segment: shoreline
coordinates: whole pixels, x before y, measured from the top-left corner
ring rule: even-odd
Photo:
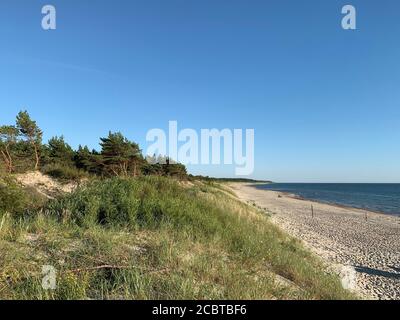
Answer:
[[[333,206],[340,208],[345,209],[360,211],[363,213],[366,213],[377,214],[385,216],[389,216],[400,219],[400,214],[395,214],[387,213],[382,211],[378,211],[365,208],[360,208],[348,205],[341,204],[333,202],[324,201],[315,199],[306,198],[289,192],[266,189],[260,189],[255,187],[258,185],[252,184],[248,186],[250,186],[257,189],[257,190],[268,191],[276,192],[288,197],[302,201],[315,202],[313,203],[322,204]]]
[[[370,299],[400,299],[400,220],[398,216],[367,210],[301,198],[290,193],[256,188],[254,184],[244,183],[232,183],[228,185],[242,201],[247,203],[251,202],[271,213],[271,221],[276,224],[289,234],[303,242],[313,253],[318,255],[333,270],[341,276],[343,284],[363,298]],[[311,204],[314,209],[314,215],[311,214]]]
[[[347,209],[356,210],[369,213],[377,214],[394,217],[400,219],[400,212],[399,214],[395,214],[366,208],[361,208],[343,204],[332,202],[325,201],[303,197],[294,193],[292,193],[285,191],[281,191],[269,189],[261,189],[256,187],[259,185],[265,185],[263,184],[248,184],[248,186],[250,186],[257,189],[257,190],[270,191],[276,192],[291,198],[299,200],[313,202],[321,204],[324,204],[341,208]]]

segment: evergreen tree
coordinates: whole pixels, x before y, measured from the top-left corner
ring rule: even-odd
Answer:
[[[16,122],[18,130],[21,134],[26,140],[33,148],[35,157],[35,170],[38,170],[39,166],[40,158],[40,152],[42,141],[42,137],[43,133],[36,123],[36,121],[33,121],[27,111],[21,111],[17,116]]]
[[[142,169],[144,174],[147,175],[155,175],[162,176],[163,174],[163,167],[161,163],[159,161],[159,156],[158,158],[155,154],[152,156],[146,156],[146,161]]]
[[[18,133],[19,133],[17,128],[13,126],[1,126],[0,129],[0,152],[9,173],[12,173],[14,168],[14,164],[13,160],[12,149],[16,144],[17,143]]]
[[[83,146],[79,145],[78,149],[75,153],[74,159],[75,165],[78,168],[86,171],[91,173],[101,175],[103,170],[103,162],[101,154],[100,154],[95,150],[90,151],[88,147],[87,146],[81,147]]]
[[[48,155],[51,161],[55,163],[61,163],[66,165],[71,166],[74,164],[74,158],[75,154],[71,146],[66,143],[63,136],[59,137],[55,137],[51,138],[48,142]]]
[[[91,153],[88,147],[87,146],[81,147],[83,146],[79,145],[78,149],[75,153],[74,157],[74,161],[77,168],[89,171],[90,163]]]
[[[120,176],[127,176],[130,174],[134,176],[138,175],[139,167],[143,162],[143,159],[138,144],[130,141],[119,132],[115,133],[110,132],[107,138],[101,138],[101,144],[102,149],[101,154],[104,161],[104,167],[107,173],[110,174]]]
[[[101,152],[94,150],[90,151],[87,146],[80,146],[76,152],[65,141],[63,136],[51,138],[46,145],[42,145],[42,131],[26,111],[20,111],[16,118],[16,126],[0,126],[0,163],[4,165],[7,172],[24,172],[33,166],[31,162],[35,162],[34,169],[38,170],[40,164],[61,164],[78,168],[97,175],[136,176],[142,173],[149,175],[171,176],[182,178],[187,176],[186,167],[166,157],[160,156],[147,157],[145,162],[138,144],[129,140],[119,132],[115,133],[110,132],[106,138],[101,138]]]
[[[146,156],[146,163],[143,168],[144,175],[150,175],[169,176],[181,178],[185,178],[187,175],[186,167],[182,164],[178,163],[174,161],[168,157],[159,155],[159,156],[154,155],[152,156]]]
[[[104,175],[105,173],[105,169],[104,171],[105,166],[104,159],[101,153],[93,149],[91,153],[90,158],[88,163],[89,167],[89,169],[88,171],[94,174],[99,175]]]
[[[184,178],[187,174],[186,167],[182,164],[170,159],[171,158],[166,158],[166,161],[164,165],[163,166],[164,175],[166,176],[170,176],[180,178]]]

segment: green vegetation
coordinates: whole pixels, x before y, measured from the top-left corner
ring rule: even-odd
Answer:
[[[32,146],[34,152],[35,162],[35,167],[34,165],[35,170],[38,170],[40,161],[40,151],[42,143],[42,139],[43,133],[34,120],[31,119],[27,111],[21,111],[16,118],[16,128],[26,143]]]
[[[258,180],[243,178],[219,178],[204,176],[197,176],[189,175],[189,179],[192,180],[197,180],[209,182],[226,183],[226,182],[230,183],[234,182],[251,183],[272,183],[272,181],[266,180]]]
[[[27,111],[22,111],[17,115],[15,125],[6,125],[0,126],[0,171],[11,173],[21,173],[31,170],[38,170],[62,180],[73,180],[86,175],[84,173],[101,177],[119,176],[123,177],[149,175],[173,176],[181,179],[187,176],[185,165],[174,163],[172,159],[160,157],[154,157],[153,161],[145,161],[138,144],[129,140],[120,133],[109,132],[107,137],[100,138],[101,151],[91,150],[86,146],[79,146],[76,151],[66,143],[63,136],[51,138],[46,145],[42,143],[43,132],[35,121],[31,119]]]
[[[350,294],[341,288],[338,278],[325,272],[319,261],[301,247],[299,243],[286,235],[268,221],[267,216],[218,189],[199,182],[185,186],[171,178],[155,177],[117,178],[94,181],[70,194],[48,202],[41,210],[21,216],[3,212],[0,216],[0,299],[218,299],[334,299],[353,298]],[[53,265],[57,271],[57,290],[44,290],[41,286],[41,269],[42,265]]]
[[[42,131],[26,112],[19,112],[15,125],[0,126],[0,299],[346,299],[354,297],[342,288],[337,277],[325,271],[324,266],[294,239],[289,237],[270,222],[267,214],[258,208],[241,203],[223,181],[240,181],[187,176],[186,167],[170,159],[155,156],[145,161],[139,146],[119,133],[111,133],[100,141],[101,151],[91,150],[85,145],[75,150],[65,142],[64,137],[52,137],[47,144],[42,144]],[[61,182],[72,182],[79,187],[69,194],[51,191],[47,195],[45,186],[28,188],[17,182],[22,177],[15,174],[38,169]],[[57,286],[55,290],[47,290],[42,287],[42,266],[54,266],[57,272]],[[42,179],[41,184],[56,182]],[[31,179],[41,175],[34,172]]]
[[[36,211],[45,203],[45,199],[33,189],[22,188],[14,179],[12,176],[0,174],[0,215],[6,213],[10,213],[16,216],[25,215]]]
[[[91,175],[85,171],[77,168],[73,166],[70,166],[62,164],[48,164],[43,167],[41,171],[45,174],[62,182],[78,182],[89,177]]]

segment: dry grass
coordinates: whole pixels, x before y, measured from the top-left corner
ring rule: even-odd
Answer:
[[[44,208],[33,215],[15,217],[7,213],[0,214],[0,299],[343,299],[354,298],[342,288],[336,276],[326,273],[319,261],[308,252],[295,240],[289,237],[269,222],[268,217],[259,210],[240,202],[226,192],[224,187],[199,183],[183,187],[171,179],[150,177],[141,179],[117,179],[95,182],[68,195],[52,201]],[[41,269],[43,265],[53,265],[57,271],[57,290],[44,290],[41,285],[42,278]]]

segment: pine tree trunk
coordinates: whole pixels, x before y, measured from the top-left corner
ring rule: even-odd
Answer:
[[[8,157],[9,169],[9,173],[12,173],[13,169],[13,163],[11,155],[8,148],[10,147],[6,146],[6,152]]]
[[[40,160],[37,146],[36,146],[35,142],[32,142],[32,143],[34,147],[36,161],[35,166],[35,171],[37,171],[39,167],[39,162]]]
[[[2,155],[4,159],[4,161],[6,165],[8,172],[10,173],[12,172],[12,168],[9,162],[9,160],[7,156],[4,152],[5,151],[1,150]]]

